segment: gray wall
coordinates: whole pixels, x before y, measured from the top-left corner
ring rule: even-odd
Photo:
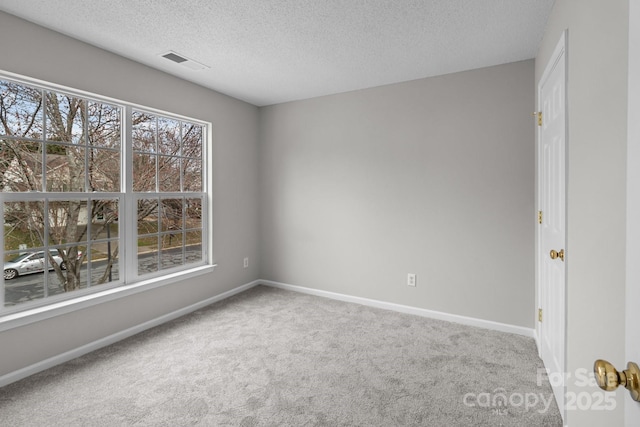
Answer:
[[[534,123],[534,64],[533,60],[331,96],[260,108],[260,187],[261,275],[264,279],[532,328],[534,324]],[[416,289],[406,286],[407,272],[419,275]]]
[[[568,283],[568,372],[590,367],[599,356],[624,366],[625,176],[628,0],[595,1],[557,0],[534,67],[530,61],[259,109],[0,13],[0,69],[214,122],[214,254],[219,267],[210,275],[21,328],[0,333],[0,376],[261,277],[267,279],[533,328],[534,185],[533,82],[538,81],[562,30],[569,28],[569,48]],[[614,411],[572,411],[567,415],[570,425],[622,425],[622,398]],[[405,285],[407,272],[418,273],[418,288]],[[251,268],[242,270],[242,257],[251,257]],[[596,391],[569,385],[569,392]],[[606,313],[600,302],[606,294]]]
[[[257,175],[258,111],[255,107],[154,70],[0,12],[0,69],[212,122],[214,223],[213,236],[214,261],[219,265],[213,273],[190,280],[38,323],[0,333],[0,376],[7,373],[197,302],[252,281],[258,278],[258,216]],[[250,268],[243,270],[243,259],[250,256]]]
[[[568,219],[567,242],[567,373],[574,377],[577,369],[591,370],[596,359],[603,358],[621,367],[626,366],[624,351],[625,311],[626,193],[627,99],[628,56],[628,0],[593,1],[575,0],[556,0],[536,61],[536,82],[540,79],[563,30],[568,29],[568,114],[569,136],[568,140],[567,211]],[[569,411],[566,421],[572,426],[623,426],[623,407],[626,392],[618,391],[616,395],[616,411]],[[570,379],[567,391],[572,394],[600,392],[596,387],[583,387]]]

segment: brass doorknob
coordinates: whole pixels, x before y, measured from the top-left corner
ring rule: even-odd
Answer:
[[[564,254],[564,249],[561,249],[559,252],[555,250],[551,250],[550,253],[550,257],[555,260],[555,259],[559,258],[563,261],[564,261],[564,257],[565,253]]]
[[[594,364],[594,372],[596,381],[599,387],[606,391],[614,391],[620,384],[629,390],[633,400],[640,401],[640,369],[636,363],[632,362],[628,362],[626,371],[618,372],[612,364],[604,360],[598,359]]]

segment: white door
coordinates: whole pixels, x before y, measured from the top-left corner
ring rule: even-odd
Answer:
[[[565,179],[566,105],[566,52],[565,35],[564,33],[538,85],[538,105],[542,115],[538,135],[538,205],[541,212],[541,223],[538,228],[538,295],[542,321],[538,323],[538,334],[540,355],[549,374],[553,391],[561,413],[564,419],[564,404],[565,388],[562,380],[565,369],[565,294],[565,268],[567,260],[566,250]]]
[[[626,312],[625,338],[626,346],[626,358],[618,369],[626,369],[626,363],[631,361],[640,364],[640,329],[638,315],[638,304],[640,300],[640,153],[640,22],[640,5],[636,2],[630,2],[629,7],[629,73],[628,106],[627,199],[627,237]],[[625,427],[638,426],[640,422],[640,403],[633,401],[626,390],[617,391],[625,395]]]

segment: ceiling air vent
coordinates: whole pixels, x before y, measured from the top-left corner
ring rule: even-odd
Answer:
[[[210,67],[191,59],[185,57],[172,51],[168,52],[160,55],[160,56],[185,67],[194,70],[200,70],[210,68]]]

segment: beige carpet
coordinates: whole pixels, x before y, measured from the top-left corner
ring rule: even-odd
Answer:
[[[4,426],[446,426],[562,426],[561,419],[547,383],[538,372],[542,367],[532,339],[260,286],[189,315],[0,389],[0,424]]]

